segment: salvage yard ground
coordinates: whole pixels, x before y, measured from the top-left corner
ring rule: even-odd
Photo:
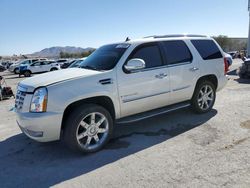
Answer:
[[[206,114],[198,115],[187,109],[181,110],[135,123],[116,127],[114,137],[104,150],[93,154],[81,155],[69,151],[61,142],[39,143],[31,140],[21,133],[15,121],[15,114],[9,110],[13,107],[14,99],[0,101],[0,187],[46,187],[50,186],[71,187],[194,187],[250,187],[250,80],[240,80],[234,70],[241,65],[242,60],[235,60],[229,74],[229,81],[226,87],[218,93],[214,109]],[[18,82],[24,79],[10,73],[5,72],[0,74],[5,76],[7,83],[15,90]]]

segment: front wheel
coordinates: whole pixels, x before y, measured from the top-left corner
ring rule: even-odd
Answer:
[[[113,131],[113,120],[110,114],[106,109],[101,106],[93,104],[86,104],[82,105],[73,111],[71,113],[68,117],[65,123],[65,128],[63,132],[63,137],[65,142],[69,147],[71,149],[82,152],[86,153],[95,152],[101,149],[107,143],[111,136]]]
[[[195,112],[200,113],[205,113],[211,110],[214,104],[216,96],[216,92],[214,84],[209,81],[202,81],[198,83],[194,92],[191,102],[192,108]]]
[[[23,73],[25,77],[30,77],[31,76],[31,72],[28,70],[27,70]]]

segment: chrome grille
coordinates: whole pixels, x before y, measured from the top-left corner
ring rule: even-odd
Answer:
[[[18,110],[22,109],[24,101],[24,99],[26,95],[26,93],[22,91],[18,90],[16,95],[15,106],[16,110]]]

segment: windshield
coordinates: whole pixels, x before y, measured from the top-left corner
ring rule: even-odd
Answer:
[[[80,65],[81,68],[96,70],[100,71],[109,70],[113,69],[120,59],[126,50],[130,45],[126,43],[122,43],[124,44],[118,44],[106,45],[101,47],[91,54],[87,59],[83,61]]]
[[[29,64],[31,62],[28,60],[26,60],[22,62],[19,64],[24,65]]]

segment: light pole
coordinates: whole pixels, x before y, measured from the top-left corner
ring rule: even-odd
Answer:
[[[249,25],[248,38],[247,51],[247,57],[250,58],[250,0],[248,0],[248,5],[249,19]]]

